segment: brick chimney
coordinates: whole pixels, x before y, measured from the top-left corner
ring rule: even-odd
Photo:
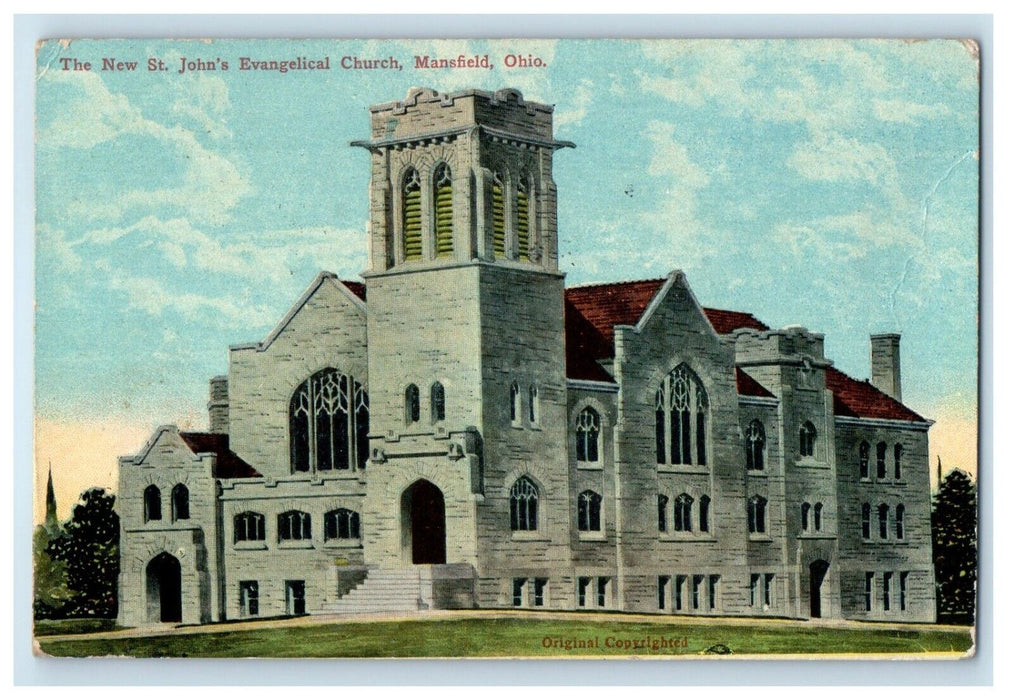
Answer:
[[[870,336],[871,350],[871,382],[878,389],[900,402],[902,397],[900,361],[900,335],[892,333],[874,334]]]
[[[224,376],[215,376],[210,381],[210,399],[208,403],[209,419],[209,428],[212,433],[229,434],[229,409],[228,378]]]

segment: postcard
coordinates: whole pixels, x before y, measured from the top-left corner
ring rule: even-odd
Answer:
[[[35,653],[54,656],[323,657],[963,658],[975,649],[979,193],[979,48],[971,40],[52,40],[36,46]]]

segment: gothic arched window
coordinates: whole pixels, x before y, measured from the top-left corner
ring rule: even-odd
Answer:
[[[420,400],[418,387],[414,384],[411,384],[406,387],[405,394],[405,408],[406,424],[418,423],[420,419]]]
[[[902,503],[896,506],[895,518],[896,532],[896,537],[899,539],[904,539],[905,535],[904,519],[905,513],[905,507]]]
[[[870,476],[869,462],[870,456],[870,445],[864,441],[860,443],[859,450],[859,456],[860,478],[864,479],[868,479]]]
[[[901,444],[896,444],[894,447],[894,480],[901,480],[902,476],[902,458],[903,448]]]
[[[764,470],[764,463],[765,434],[762,422],[753,419],[747,427],[746,436],[747,466],[747,470]]]
[[[357,512],[343,508],[326,512],[325,517],[324,534],[325,540],[342,539],[360,539],[360,517]]]
[[[666,532],[668,519],[667,515],[669,498],[663,494],[659,494],[657,499],[658,511],[658,523],[660,532]]]
[[[887,445],[884,441],[877,444],[876,451],[876,470],[877,479],[886,479],[886,459]]]
[[[312,538],[311,523],[311,519],[309,513],[294,510],[282,513],[278,517],[278,541],[297,540],[308,540]]]
[[[766,533],[766,507],[767,503],[766,499],[756,494],[747,501],[748,529],[749,533]]]
[[[538,489],[532,480],[526,476],[522,476],[513,485],[510,491],[510,518],[512,531],[536,531],[538,527]]]
[[[656,393],[656,456],[658,464],[691,465],[705,465],[707,461],[707,425],[708,399],[702,383],[687,365],[681,364],[666,376]]]
[[[581,493],[578,497],[578,530],[584,532],[597,532],[601,530],[601,503],[602,499],[600,495],[592,491],[588,490]]]
[[[504,199],[504,179],[500,173],[494,172],[492,178],[492,207],[493,229],[493,246],[494,258],[504,258],[506,253],[506,219]]]
[[[702,495],[699,502],[699,517],[698,519],[700,532],[710,532],[710,505],[711,501],[710,497],[706,495]]]
[[[178,484],[173,487],[171,494],[172,521],[186,520],[190,518],[189,509],[189,489],[183,484]]]
[[[291,467],[293,472],[325,471],[350,469],[353,465],[363,468],[368,455],[369,408],[367,392],[359,383],[333,369],[328,368],[317,373],[298,386],[290,402],[290,427]]]
[[[861,532],[862,538],[867,540],[871,538],[871,507],[869,503],[863,503],[861,507]]]
[[[422,219],[421,182],[418,172],[414,169],[410,169],[405,175],[402,185],[402,231],[403,253],[405,260],[411,260],[422,259]]]
[[[440,163],[434,171],[434,210],[436,254],[439,257],[452,255],[454,249],[453,234],[453,192],[451,171],[447,163]]]
[[[888,526],[889,506],[883,503],[878,506],[878,517],[879,537],[885,540],[888,536]]]
[[[801,530],[805,532],[809,530],[810,522],[810,517],[811,505],[807,502],[801,503],[800,514],[800,524]]]
[[[517,226],[518,256],[519,260],[526,261],[530,260],[530,210],[529,187],[524,177],[518,180],[516,201],[517,211]]]
[[[692,532],[692,512],[693,498],[689,495],[684,493],[675,498],[673,532]]]
[[[818,502],[813,505],[813,527],[814,531],[821,531],[822,527],[822,513],[823,507],[822,503]]]
[[[589,463],[595,463],[599,461],[599,450],[600,418],[598,413],[590,407],[586,407],[579,414],[576,423],[576,456],[578,462]]]
[[[518,424],[521,420],[521,396],[519,384],[515,381],[510,385],[510,420],[512,424]]]
[[[435,382],[431,387],[430,391],[431,411],[431,418],[433,422],[439,422],[445,420],[445,394],[443,385],[439,382]]]
[[[147,522],[162,519],[161,510],[161,493],[157,486],[150,485],[145,488],[143,495],[144,522]]]
[[[265,540],[265,519],[263,514],[252,512],[244,512],[237,514],[234,518],[234,542],[247,541],[261,541]]]
[[[538,425],[539,421],[539,395],[538,386],[533,384],[529,386],[528,395],[528,417],[530,425]]]
[[[799,449],[801,457],[812,457],[814,454],[814,449],[816,438],[816,429],[812,422],[807,421],[800,427],[799,436]]]

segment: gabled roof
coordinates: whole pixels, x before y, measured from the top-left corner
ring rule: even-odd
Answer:
[[[833,392],[834,402],[834,415],[839,416],[925,422],[924,418],[893,398],[882,392],[867,381],[857,381],[835,368],[827,368],[826,373],[826,387]]]
[[[614,358],[614,327],[618,325],[636,326],[653,299],[666,282],[666,278],[571,287],[565,290],[566,371],[568,379],[598,381],[616,383],[598,361]],[[834,393],[834,415],[852,417],[925,422],[924,418],[870,384],[856,380],[833,368],[827,368],[826,387]],[[717,334],[726,335],[742,328],[764,331],[771,329],[751,313],[708,308],[701,308]],[[737,394],[745,396],[773,397],[772,393],[738,367],[736,373]]]
[[[341,280],[341,283],[360,299],[366,302],[366,288],[364,283],[350,280]]]
[[[180,437],[195,454],[212,453],[216,455],[216,461],[213,476],[217,478],[229,479],[242,478],[253,478],[263,476],[229,449],[229,436],[225,434],[197,432],[179,432]]]

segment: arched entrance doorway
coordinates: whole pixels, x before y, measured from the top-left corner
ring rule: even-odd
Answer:
[[[443,494],[439,488],[427,480],[421,479],[412,484],[404,493],[402,497],[403,522],[407,530],[407,543],[411,550],[411,560],[413,564],[441,564],[446,563],[445,507]]]
[[[151,559],[146,568],[146,579],[148,611],[149,620],[165,622],[182,622],[181,566],[178,560],[170,554],[164,552]]]
[[[810,590],[810,615],[813,619],[822,617],[822,600],[824,592],[824,583],[830,564],[824,560],[816,560],[811,563],[809,568]]]

